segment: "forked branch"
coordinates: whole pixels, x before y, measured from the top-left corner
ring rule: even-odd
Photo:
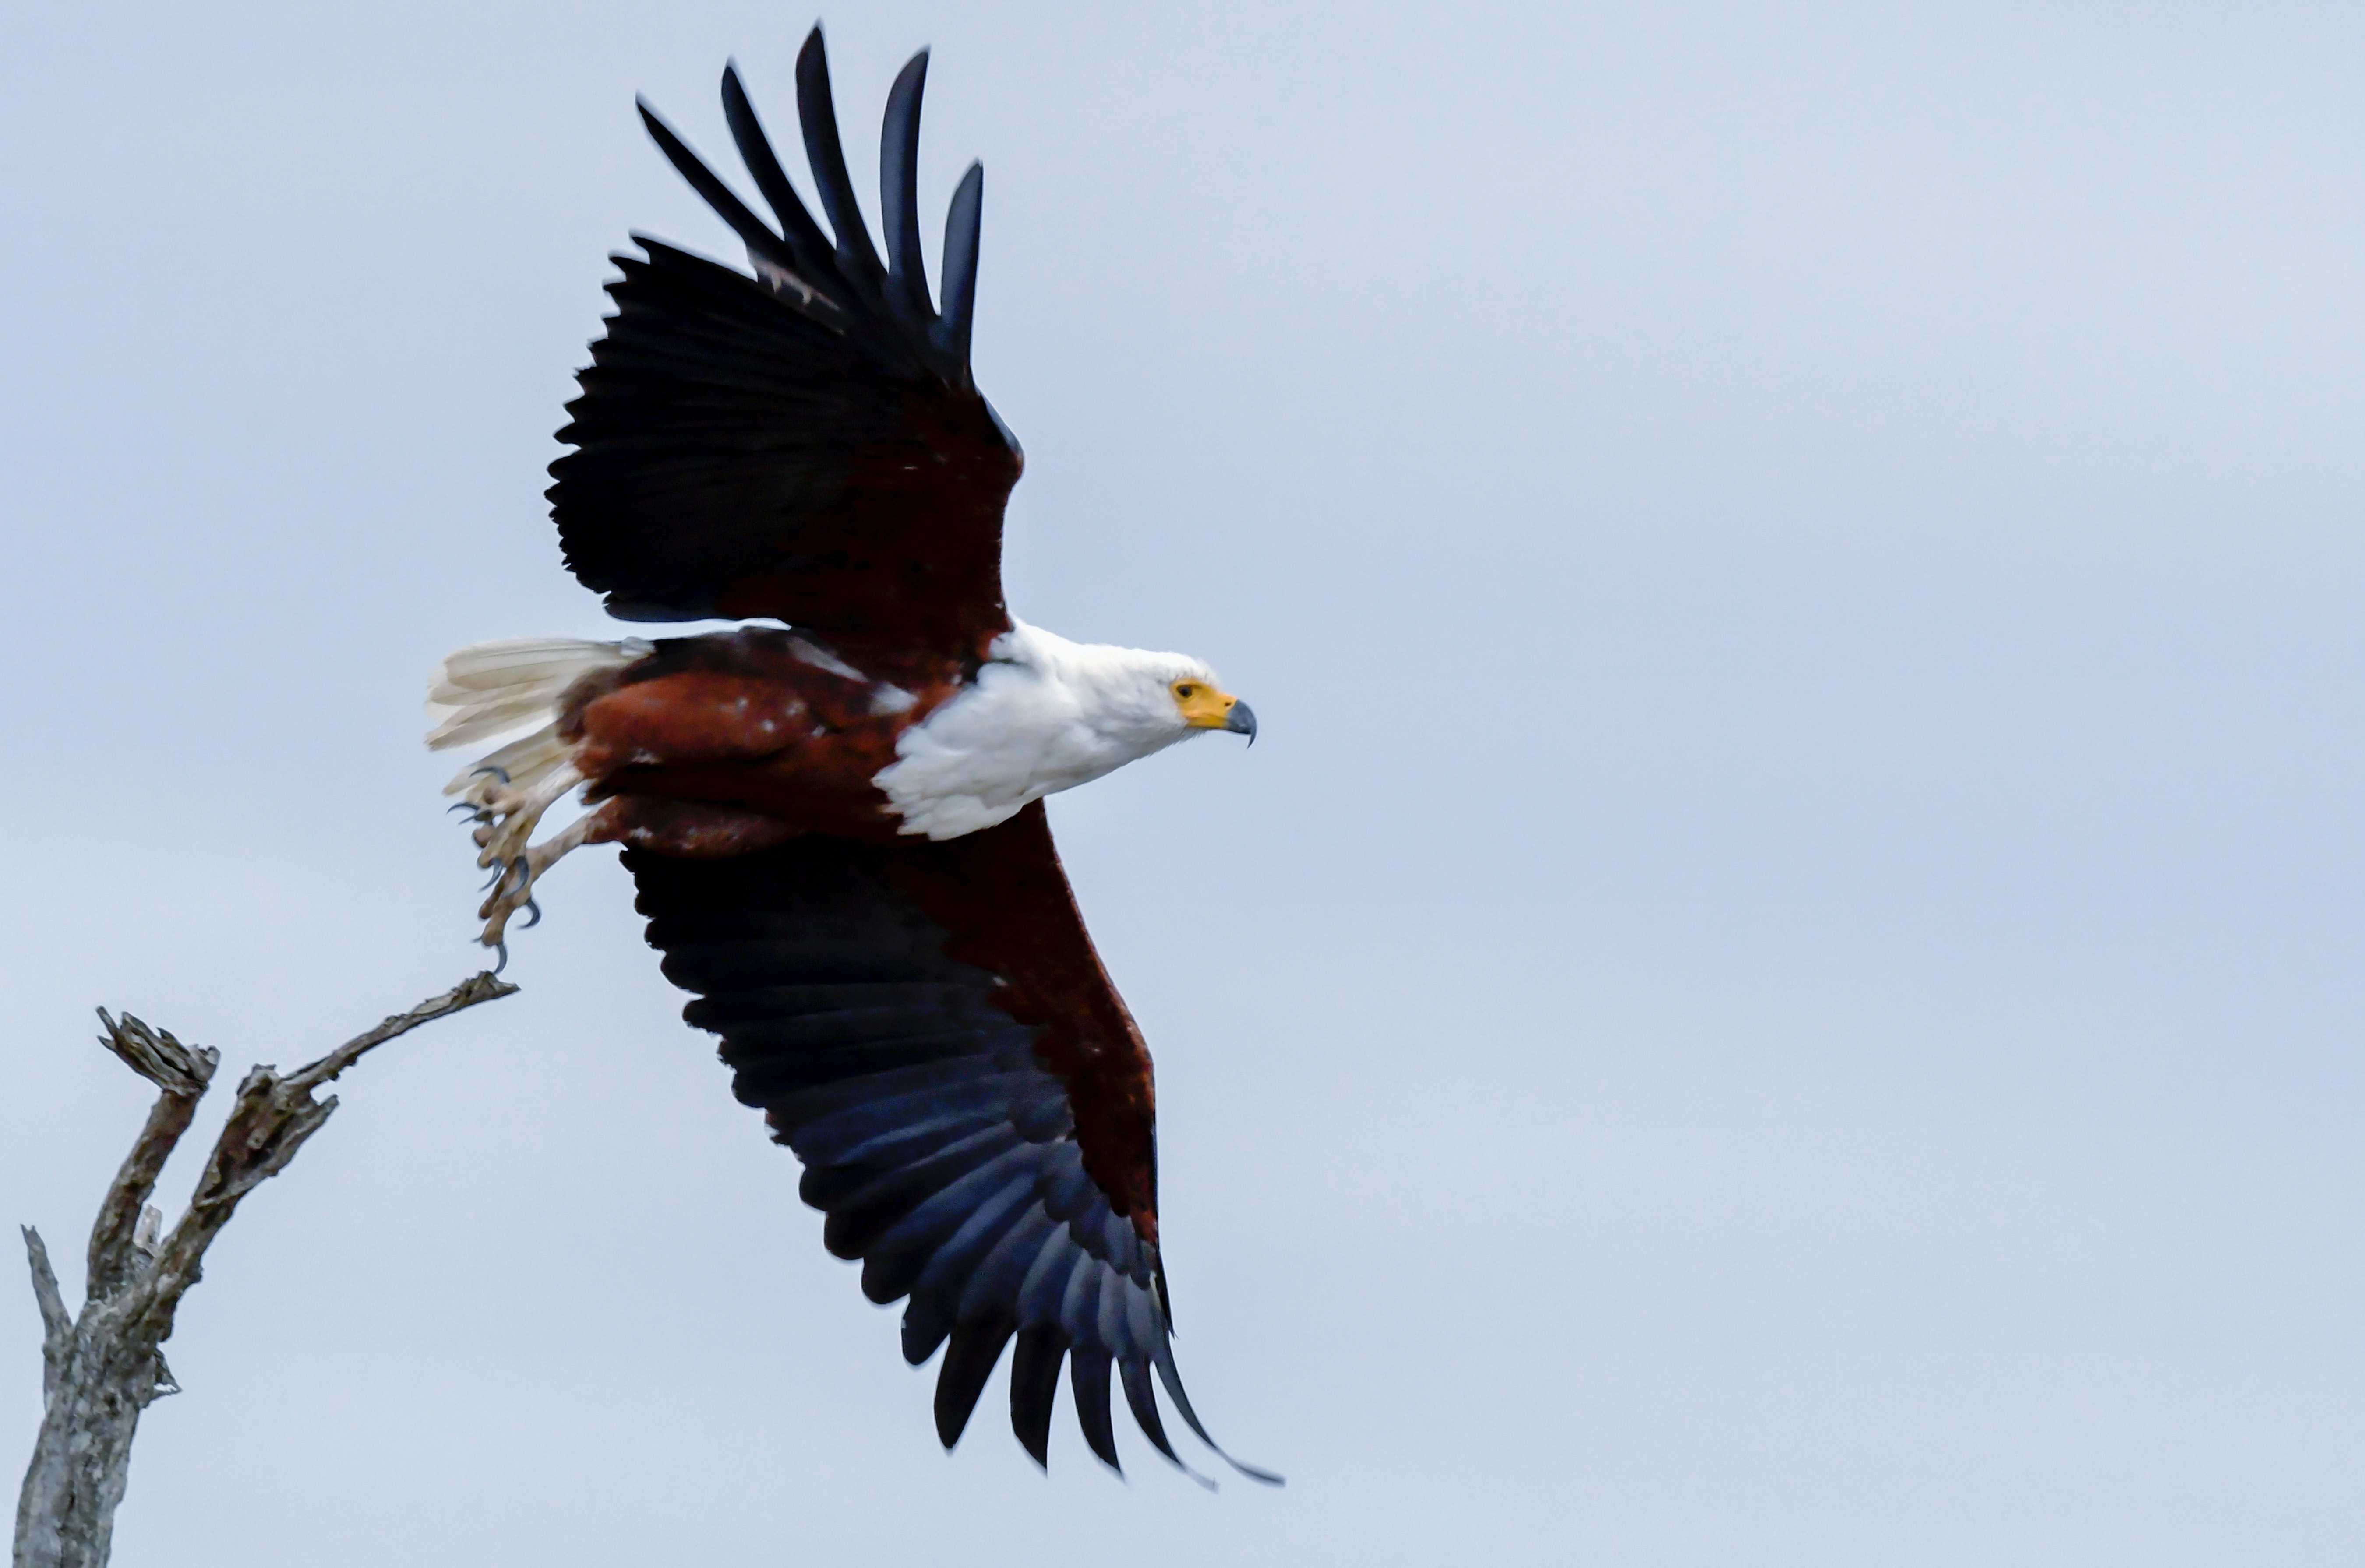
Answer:
[[[30,1226],[23,1231],[44,1329],[44,1417],[19,1500],[13,1568],[103,1568],[110,1551],[113,1517],[124,1493],[139,1413],[156,1398],[177,1390],[161,1353],[183,1294],[200,1278],[203,1255],[249,1192],[283,1169],[335,1110],[337,1098],[312,1095],[370,1051],[425,1024],[518,990],[483,972],[449,991],[398,1014],[290,1074],[258,1066],[245,1077],[185,1213],[161,1239],[161,1215],[147,1201],[219,1064],[217,1050],[190,1047],[128,1014],[118,1021],[101,1009],[102,1043],[161,1093],[104,1199],[90,1237],[85,1302],[78,1317],[69,1314],[45,1245]]]

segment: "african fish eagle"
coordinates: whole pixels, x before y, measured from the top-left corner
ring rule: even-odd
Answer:
[[[914,1366],[945,1347],[934,1403],[940,1440],[952,1447],[1007,1344],[1014,1430],[1042,1464],[1063,1360],[1087,1446],[1112,1468],[1111,1372],[1149,1442],[1180,1465],[1160,1419],[1152,1371],[1184,1423],[1214,1448],[1176,1373],[1157,1217],[1153,1080],[1142,1036],[1093,950],[1055,851],[1041,800],[1211,729],[1255,736],[1255,718],[1195,657],[1070,642],[1007,613],[999,579],[1002,513],[1023,464],[1019,445],[973,384],[970,358],[983,172],[972,162],[949,203],[939,310],[924,273],[914,175],[926,51],[905,65],[887,99],[881,151],[883,263],[859,213],[842,152],[820,28],[796,62],[801,132],[829,237],[793,191],[734,66],[722,76],[729,131],[778,226],[751,210],[645,103],[640,113],[665,156],[745,243],[753,276],[637,234],[608,291],[617,308],[579,380],[548,496],[569,569],[622,621],[774,622],[659,641],[508,640],[453,654],[430,694],[438,749],[533,727],[453,780],[493,879],[481,940],[495,947],[550,864],[582,844],[620,843],[667,978],[694,995],[686,1020],[717,1035],[737,1093],[803,1161],[802,1198],[827,1215],[824,1239],[880,1305],[902,1299],[902,1350]],[[593,810],[540,844],[530,840],[544,812],[580,785]]]

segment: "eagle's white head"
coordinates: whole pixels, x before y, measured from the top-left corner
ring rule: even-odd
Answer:
[[[1250,706],[1224,691],[1210,666],[1191,655],[1071,642],[1013,618],[1012,629],[995,640],[975,682],[899,738],[898,759],[873,778],[902,819],[902,833],[955,837],[1003,821],[1035,799],[1086,782],[1205,730],[1255,735],[1257,723]]]

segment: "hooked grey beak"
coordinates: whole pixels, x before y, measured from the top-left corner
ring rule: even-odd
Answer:
[[[1249,744],[1252,746],[1257,731],[1257,722],[1253,711],[1246,702],[1235,700],[1227,717],[1224,728],[1230,733],[1243,734],[1249,737]]]

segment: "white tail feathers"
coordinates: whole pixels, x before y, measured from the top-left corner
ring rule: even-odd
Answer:
[[[484,767],[499,767],[516,787],[525,787],[566,761],[567,747],[556,738],[555,723],[558,700],[576,681],[588,674],[624,667],[654,650],[652,644],[641,639],[604,642],[564,638],[519,638],[475,644],[454,653],[443,661],[430,689],[427,710],[433,725],[426,738],[431,749],[442,750],[501,734],[527,724],[539,723],[539,729],[482,759],[446,786],[447,795],[465,792]]]

